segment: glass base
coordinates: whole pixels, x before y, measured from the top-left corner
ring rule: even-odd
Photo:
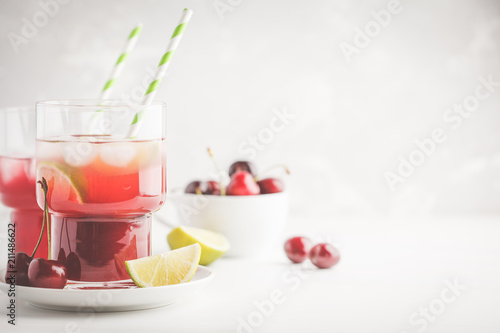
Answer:
[[[51,215],[51,258],[65,264],[67,269],[67,276],[70,281],[105,282],[130,279],[125,267],[125,261],[139,258],[151,255],[151,214],[141,216],[95,217],[90,216],[84,217],[74,217]]]

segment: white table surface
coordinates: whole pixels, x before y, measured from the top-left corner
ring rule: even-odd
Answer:
[[[79,314],[38,309],[18,300],[16,326],[8,325],[5,314],[0,317],[0,332],[135,332],[152,331],[175,332],[402,332],[463,332],[500,333],[500,219],[479,217],[430,219],[388,218],[344,218],[318,219],[294,217],[290,219],[286,235],[305,234],[320,240],[328,239],[340,248],[342,258],[337,266],[329,270],[315,270],[308,266],[292,265],[282,254],[264,261],[260,260],[222,259],[210,266],[216,274],[213,281],[201,292],[170,306],[149,310],[114,313]],[[283,292],[282,301],[266,316],[259,314],[255,303],[268,304],[273,292]],[[155,252],[167,249],[163,239],[167,229],[155,223]],[[7,295],[0,294],[1,312],[6,314]],[[427,319],[418,314],[419,309],[433,307]],[[448,285],[455,282],[463,286],[455,295]],[[239,326],[240,319],[248,323],[249,317],[254,326]],[[68,322],[76,323],[76,330],[66,330]],[[410,325],[410,319],[419,321]],[[441,301],[443,296],[448,303]]]

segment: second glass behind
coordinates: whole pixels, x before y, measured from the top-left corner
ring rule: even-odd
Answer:
[[[69,280],[101,282],[129,279],[124,261],[151,255],[151,213],[161,208],[165,200],[166,182],[165,127],[166,110],[164,103],[154,104],[146,110],[137,134],[132,138],[126,137],[129,127],[138,109],[128,105],[126,101],[100,100],[61,100],[37,102],[37,145],[36,150],[37,180],[46,179],[48,186],[47,201],[51,219],[51,258],[62,262],[67,266]],[[44,208],[44,193],[37,185],[37,202],[40,207]]]
[[[36,181],[35,176],[35,111],[33,107],[13,107],[15,108],[0,109],[0,203],[12,209],[10,222],[15,225],[15,252],[24,252],[31,256],[39,238],[42,229],[43,213],[37,205],[35,194]],[[36,257],[47,258],[47,238],[43,237],[35,254]]]

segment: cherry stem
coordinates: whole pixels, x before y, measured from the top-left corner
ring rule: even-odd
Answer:
[[[41,242],[45,227],[46,217],[45,210],[44,208],[44,213],[42,223],[42,227],[40,235],[36,245],[30,257],[32,259],[33,259],[39,246]],[[41,185],[42,190],[44,194],[45,207],[46,207],[47,195],[47,184],[44,178],[43,177],[41,181],[36,182]]]
[[[284,169],[284,170],[288,175],[291,173],[287,166],[283,164],[277,164],[279,165],[275,165],[268,168],[262,172],[261,172],[253,179],[256,181],[262,179],[262,175],[264,175],[275,169],[280,168]]]
[[[225,196],[226,194],[226,189],[223,183],[222,174],[222,172],[215,158],[211,149],[212,148],[207,148],[208,152],[212,160],[216,170],[218,174],[220,188],[220,192],[221,196]]]

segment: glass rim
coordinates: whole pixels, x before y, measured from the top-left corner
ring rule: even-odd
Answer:
[[[141,104],[136,103],[132,103],[131,100],[119,99],[55,99],[51,100],[36,101],[35,105],[37,109],[40,106],[62,107],[81,108],[95,108],[104,109],[123,108],[127,108],[136,109],[141,107]],[[152,103],[147,107],[153,107],[158,106],[165,107],[166,103],[162,101],[156,101]],[[102,103],[111,103],[107,105]]]

